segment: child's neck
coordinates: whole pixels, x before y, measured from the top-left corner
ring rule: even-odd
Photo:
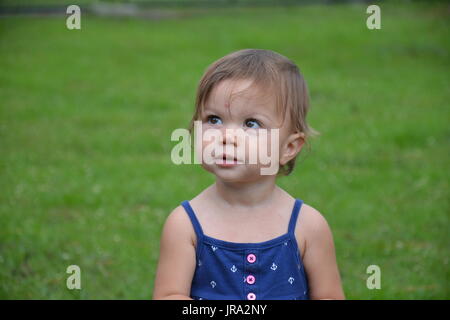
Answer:
[[[276,178],[273,176],[267,176],[264,178],[249,182],[230,183],[216,178],[216,183],[211,186],[211,190],[216,196],[218,201],[224,202],[224,205],[232,207],[254,207],[261,206],[274,200],[279,194],[280,189],[276,186],[275,182]]]

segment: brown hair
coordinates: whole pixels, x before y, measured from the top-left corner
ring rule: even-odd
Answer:
[[[195,112],[190,124],[191,131],[195,121],[200,119],[206,102],[214,87],[220,82],[227,79],[234,80],[252,80],[252,84],[247,90],[251,87],[255,86],[264,92],[270,92],[275,94],[277,110],[283,114],[283,122],[288,109],[291,117],[291,126],[294,130],[304,134],[306,144],[309,148],[309,137],[321,134],[308,125],[306,121],[307,113],[309,109],[309,97],[307,85],[297,65],[289,59],[282,55],[271,50],[255,49],[245,49],[233,52],[221,58],[213,63],[207,68],[200,81],[197,90]],[[281,166],[278,174],[287,175],[291,173],[295,165],[296,156],[285,165]]]

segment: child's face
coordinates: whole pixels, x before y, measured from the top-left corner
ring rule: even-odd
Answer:
[[[254,87],[241,93],[253,83],[249,80],[224,80],[215,86],[206,102],[202,115],[202,125],[203,133],[209,129],[216,129],[221,131],[221,139],[205,139],[204,133],[202,147],[204,151],[214,149],[212,155],[215,163],[209,164],[202,161],[203,167],[225,181],[234,182],[252,181],[261,176],[261,169],[276,165],[277,169],[279,164],[283,165],[297,154],[303,143],[303,139],[298,138],[302,135],[291,131],[289,111],[285,117],[276,110],[275,96],[261,92]],[[258,146],[258,138],[260,140],[264,129],[267,133],[267,140],[264,150]],[[261,152],[277,163],[261,164]],[[245,136],[245,140],[240,139],[236,131],[227,135],[226,130],[230,133],[230,129],[241,129],[240,132]],[[279,129],[278,136],[271,136],[271,129]],[[239,93],[234,96],[230,99],[231,93]],[[258,161],[250,161],[252,156]]]

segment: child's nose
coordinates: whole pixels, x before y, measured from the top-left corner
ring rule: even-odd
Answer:
[[[222,131],[222,144],[225,145],[230,144],[236,146],[237,144],[237,140],[235,132],[235,130],[229,128]]]

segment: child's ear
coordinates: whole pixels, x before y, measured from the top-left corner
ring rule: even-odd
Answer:
[[[290,135],[289,135],[284,144],[282,149],[280,153],[280,165],[284,165],[287,163],[297,155],[300,151],[305,141],[305,134],[301,132],[296,132]]]

